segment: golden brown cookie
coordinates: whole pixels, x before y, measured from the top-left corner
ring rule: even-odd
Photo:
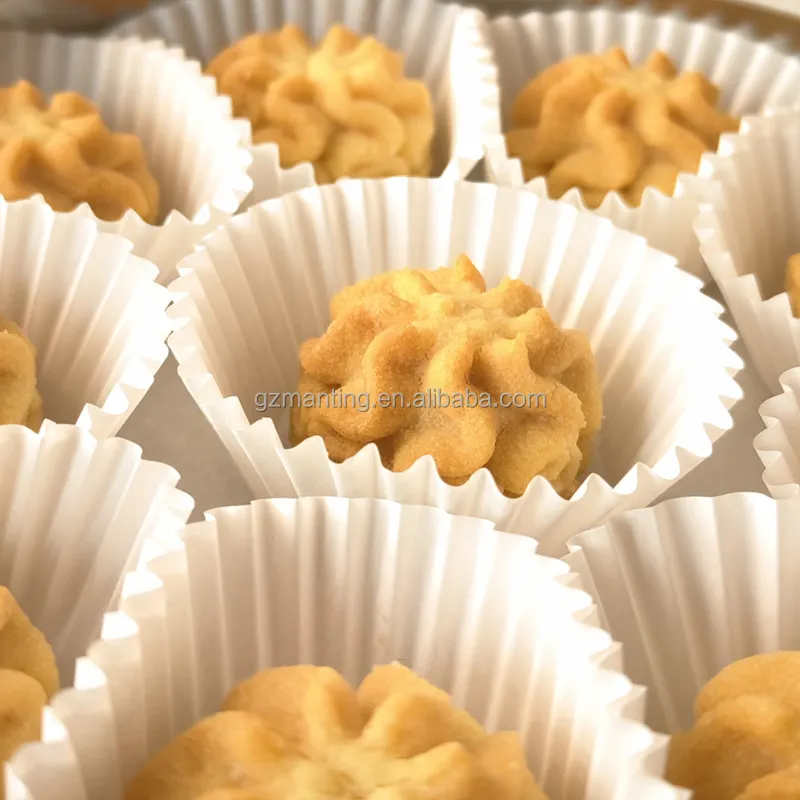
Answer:
[[[361,37],[339,25],[333,26],[319,44],[314,46],[297,26],[287,25],[277,32],[254,34],[239,41],[213,59],[206,70],[216,78],[220,92],[232,98],[234,115],[251,119],[254,143],[274,142],[279,146],[281,165],[287,168],[303,162],[313,163],[318,183],[329,183],[343,177],[379,178],[398,175],[427,176],[431,169],[431,144],[434,132],[434,115],[430,93],[423,83],[404,78],[402,57],[371,37]]]
[[[0,194],[9,202],[40,194],[54,210],[67,212],[86,202],[100,219],[116,221],[131,208],[150,224],[158,219],[159,188],[149,169],[140,140],[133,134],[113,133],[105,126],[97,109],[89,100],[74,92],[55,94],[48,103],[38,89],[25,80],[0,90]]]
[[[332,321],[324,334],[301,345],[298,401],[292,404],[290,435],[293,445],[315,435],[322,436],[332,460],[343,461],[369,443],[376,442],[386,468],[403,472],[424,455],[432,455],[442,479],[452,484],[463,484],[473,473],[486,466],[503,492],[510,496],[521,496],[534,476],[544,475],[564,497],[572,494],[589,459],[602,416],[600,383],[588,339],[579,331],[561,330],[543,307],[540,295],[522,281],[507,278],[488,292],[483,278],[467,256],[460,256],[453,267],[429,271],[408,269],[381,275],[339,292],[331,303]]]
[[[691,731],[672,738],[666,775],[671,782],[694,791],[694,800],[778,800],[800,797],[800,652],[776,652],[743,659],[726,667],[701,690],[695,705],[696,722]]]
[[[643,66],[633,67],[622,49],[617,46],[604,54],[577,55],[552,66],[526,84],[517,97],[512,110],[511,128],[506,135],[508,154],[522,161],[526,181],[544,175],[551,197],[559,198],[572,187],[579,187],[588,206],[599,207],[608,192],[619,192],[630,205],[639,206],[645,188],[652,186],[669,196],[674,192],[677,177],[680,172],[697,173],[703,152],[716,150],[721,133],[738,130],[739,120],[716,109],[719,90],[698,72],[679,73],[665,53],[655,50]]]
[[[528,770],[518,736],[511,733],[487,734],[468,714],[453,707],[450,697],[399,665],[376,667],[356,692],[333,669],[309,666],[283,667],[263,671],[234,688],[224,702],[222,712],[200,722],[159,752],[129,785],[124,800],[261,800],[265,798],[303,798],[307,800],[351,800],[383,797],[401,800],[547,800]]]
[[[38,431],[43,419],[43,406],[41,396],[37,389],[36,350],[19,326],[12,322],[0,317],[0,424],[21,424]]]
[[[785,283],[785,290],[788,294],[792,310],[794,316],[800,318],[800,253],[792,256],[788,259],[787,264]]]
[[[0,587],[0,717],[4,723],[0,727],[0,761],[5,762],[22,744],[39,740],[41,733],[41,718],[42,710],[50,698],[59,688],[59,676],[53,652],[42,633],[34,627],[6,587]],[[3,780],[0,775],[0,794],[3,789]]]

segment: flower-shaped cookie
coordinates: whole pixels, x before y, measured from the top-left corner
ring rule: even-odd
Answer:
[[[656,50],[643,66],[632,67],[622,49],[615,48],[602,55],[592,54],[575,56],[554,65],[530,81],[520,92],[511,111],[513,128],[506,135],[508,153],[522,161],[526,180],[545,175],[550,195],[557,198],[573,187],[580,187],[587,206],[598,207],[609,191],[619,192],[631,205],[639,205],[645,188],[651,186],[670,196],[673,192],[679,172],[697,173],[702,153],[716,150],[721,133],[738,130],[739,120],[717,110],[718,89],[697,71],[678,74],[675,66],[665,54]]]
[[[431,144],[434,132],[434,114],[430,93],[423,83],[403,78],[403,58],[371,37],[362,38],[341,26],[334,26],[315,48],[297,26],[286,25],[278,32],[248,36],[219,54],[207,67],[207,72],[216,78],[220,92],[231,96],[235,115],[251,119],[254,143],[273,142],[279,146],[281,165],[286,168],[305,161],[314,164],[318,183],[329,183],[343,177],[377,178],[398,175],[427,176],[431,169]]]
[[[38,89],[25,80],[0,90],[0,193],[6,200],[13,201],[40,194],[54,210],[67,212],[85,201],[99,218],[109,221],[118,220],[131,208],[148,223],[157,222],[159,202],[159,188],[149,169],[141,143],[135,135],[111,132],[105,125],[98,111],[90,101],[75,92],[54,94],[48,105]]]
[[[59,676],[53,652],[41,632],[33,626],[6,587],[0,587],[0,719],[0,761],[6,762],[18,747],[25,743],[39,740],[41,731],[41,713],[48,700],[59,689]],[[0,776],[0,794],[4,796],[2,778]]]
[[[315,800],[546,800],[527,768],[520,742],[515,733],[487,734],[468,714],[453,707],[450,697],[398,664],[375,668],[355,693],[342,677],[330,668],[309,666],[283,667],[265,670],[235,687],[223,703],[223,711],[200,722],[161,751],[130,784],[124,800],[261,800],[283,798]]]
[[[34,430],[39,430],[43,417],[43,408],[42,399],[37,389],[36,350],[20,328],[14,323],[0,317],[0,424],[16,424],[25,425]]]
[[[695,707],[696,721],[692,731],[673,737],[667,769],[667,778],[677,785],[694,790],[694,800],[794,800],[800,796],[800,652],[777,652],[743,659],[725,668],[703,688],[697,698]]]
[[[792,310],[794,316],[800,318],[800,254],[796,254],[788,258],[785,281],[785,289],[788,294]]]
[[[489,292],[481,275],[466,256],[460,256],[454,267],[428,271],[407,269],[366,280],[337,294],[331,304],[332,323],[322,336],[302,344],[298,402],[292,406],[291,437],[293,444],[315,435],[322,435],[332,460],[342,461],[374,441],[387,468],[402,472],[423,456],[432,455],[442,479],[453,484],[463,483],[476,471],[487,466],[503,493],[519,497],[536,474],[544,476],[566,497],[575,491],[580,470],[587,463],[602,416],[600,385],[589,342],[582,332],[560,329],[542,306],[541,296],[522,281],[506,278]]]

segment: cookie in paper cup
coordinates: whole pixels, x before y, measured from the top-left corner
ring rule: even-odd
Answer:
[[[798,449],[800,442],[800,367],[788,371],[779,378],[783,392],[766,400],[759,408],[759,413],[766,427],[754,440],[754,447],[764,466],[763,480],[771,495],[777,499],[793,497],[800,493],[800,453]]]
[[[800,650],[797,573],[800,566],[797,531],[800,520],[800,498],[776,500],[761,494],[740,493],[713,498],[683,498],[617,516],[603,527],[582,533],[571,540],[568,562],[581,576],[584,588],[594,595],[611,636],[622,643],[625,671],[633,681],[648,688],[647,720],[654,729],[672,734],[689,731],[695,721],[695,701],[702,687],[730,664],[757,655]],[[726,770],[734,779],[744,771],[747,776],[758,755],[768,760],[776,735],[772,710],[786,715],[778,737],[782,742],[797,723],[771,704],[772,687],[790,686],[792,679],[788,662],[799,660],[796,655],[744,662],[712,684],[717,702],[728,704],[715,715],[709,688],[701,705],[704,729],[718,738],[702,768],[709,776],[718,773],[729,735],[743,743],[736,766]],[[681,770],[687,742],[698,748],[711,744],[697,727],[691,739],[675,740],[674,767]],[[751,695],[759,711],[749,708],[741,694]],[[752,797],[777,797],[781,794],[757,793],[751,783]],[[739,787],[726,797],[750,797]],[[780,769],[779,759],[771,769]]]
[[[295,24],[314,42],[321,40],[333,25],[340,24],[363,36],[374,36],[383,44],[404,56],[406,77],[424,82],[430,92],[435,114],[435,130],[432,153],[432,174],[453,179],[464,178],[483,159],[482,128],[491,123],[490,110],[478,92],[477,65],[470,60],[471,49],[465,37],[470,33],[462,29],[459,6],[426,0],[379,0],[367,4],[359,0],[347,0],[333,5],[326,0],[304,0],[290,4],[274,0],[178,0],[161,7],[154,7],[113,28],[114,35],[156,37],[183,48],[189,56],[207,65],[218,54],[241,39],[253,33],[274,31],[286,24]],[[276,145],[259,143],[253,147],[254,164],[251,172],[255,185],[247,205],[279,195],[282,181],[288,180],[276,168],[279,164]],[[314,169],[307,163],[301,163],[290,182],[293,188],[314,183]]]
[[[445,507],[449,512],[488,518],[504,530],[536,537],[546,554],[562,553],[568,537],[623,509],[646,505],[711,453],[712,443],[733,424],[727,409],[742,395],[733,377],[743,363],[729,348],[736,334],[718,319],[723,308],[700,292],[701,282],[677,269],[673,259],[646,246],[645,241],[592,214],[529,193],[485,184],[396,178],[379,181],[343,181],[331,186],[310,188],[256,206],[213,235],[179,266],[182,277],[169,286],[177,301],[168,309],[177,329],[169,341],[186,386],[227,447],[256,497],[330,496],[371,497]],[[520,498],[505,496],[486,467],[458,487],[442,481],[429,455],[401,473],[386,470],[374,443],[339,464],[330,459],[319,435],[289,449],[289,402],[272,407],[258,399],[268,392],[285,398],[298,389],[300,343],[326,332],[331,297],[352,283],[411,265],[428,269],[452,264],[461,253],[472,259],[491,288],[507,277],[520,278],[539,292],[556,325],[585,331],[597,362],[605,412],[589,476],[568,501],[542,476],[534,478]]]
[[[796,221],[800,208],[797,179],[800,174],[800,154],[797,143],[800,132],[800,112],[787,111],[756,118],[745,118],[739,135],[722,138],[719,154],[705,158],[701,174],[708,181],[707,198],[695,223],[702,253],[722,293],[757,371],[767,386],[775,392],[780,391],[779,378],[785,371],[800,365],[800,321],[793,315],[790,297],[786,291],[789,258],[800,251],[800,235]]]
[[[163,281],[174,277],[174,266],[208,232],[235,213],[253,185],[248,175],[250,128],[244,121],[232,120],[230,100],[217,95],[214,80],[203,76],[198,63],[188,60],[180,50],[156,41],[93,39],[3,30],[0,34],[0,83],[7,86],[26,79],[47,95],[73,90],[93,102],[106,126],[114,132],[135,134],[141,141],[148,167],[159,187],[160,207],[152,225],[131,208],[117,221],[98,220],[86,204],[79,207],[84,215],[96,220],[101,230],[122,234],[134,242],[134,252],[158,264]]]
[[[117,235],[99,232],[95,223],[79,211],[66,214],[54,212],[37,198],[8,204],[0,198],[0,235],[3,243],[0,260],[0,327],[18,331],[34,348],[21,367],[18,348],[3,342],[0,357],[4,362],[4,394],[0,417],[4,423],[27,424],[36,430],[43,419],[78,425],[100,439],[115,435],[138,405],[167,356],[166,340],[172,326],[165,310],[170,301],[168,289],[157,284],[158,267],[131,254],[131,242]],[[29,418],[24,417],[26,407],[31,409]]]
[[[102,638],[78,664],[75,689],[59,694],[48,711],[53,739],[21,750],[11,765],[12,797],[115,800],[154,753],[203,717],[215,713],[231,688],[263,668],[304,664],[332,667],[355,687],[376,666],[398,662],[441,689],[490,731],[518,731],[529,767],[550,798],[680,798],[657,777],[663,757],[663,741],[638,722],[642,693],[617,671],[620,652],[607,634],[594,626],[591,604],[563,563],[537,555],[532,540],[496,532],[488,521],[450,516],[439,509],[399,505],[385,501],[307,498],[299,500],[260,500],[246,506],[209,511],[205,522],[192,524],[125,582],[120,612],[107,615]]]
[[[646,9],[622,10],[602,7],[586,10],[532,11],[521,16],[504,16],[488,20],[479,12],[470,10],[463,24],[472,32],[464,35],[473,43],[470,60],[483,62],[481,82],[484,94],[494,88],[494,122],[486,128],[486,164],[490,181],[513,186],[524,184],[521,161],[509,157],[504,134],[514,100],[526,82],[557,62],[582,53],[603,53],[619,45],[634,65],[642,64],[654,50],[664,51],[681,71],[699,71],[721,90],[719,109],[735,117],[762,112],[766,108],[791,107],[800,102],[800,61],[785,50],[779,41],[762,42],[751,38],[747,29],[724,30],[711,20],[691,21],[681,15],[660,15]],[[618,192],[609,192],[596,212],[623,228],[644,236],[652,246],[676,256],[682,268],[708,282],[710,276],[699,252],[692,226],[703,190],[690,173],[679,173],[674,196],[668,197],[651,185],[644,192],[639,207],[631,207]],[[563,200],[581,209],[586,207],[579,188],[564,193]],[[548,195],[544,177],[536,178],[526,186],[541,195]]]

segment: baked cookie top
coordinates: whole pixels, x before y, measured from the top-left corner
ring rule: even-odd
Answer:
[[[56,93],[48,103],[40,91],[26,80],[0,90],[0,193],[6,200],[13,201],[40,194],[55,211],[69,211],[86,202],[101,220],[115,221],[131,208],[148,223],[155,223],[158,217],[159,187],[151,173],[140,140],[135,135],[111,132],[105,125],[98,110],[89,100],[74,92]]]
[[[305,342],[300,350],[301,374],[297,395],[314,401],[292,404],[291,443],[321,435],[333,461],[345,460],[370,442],[376,443],[387,468],[403,472],[424,455],[432,455],[442,479],[454,484],[464,483],[475,471],[487,466],[504,494],[520,497],[534,476],[543,475],[565,497],[576,491],[579,474],[588,461],[603,414],[598,374],[587,337],[579,331],[560,329],[542,305],[541,295],[522,281],[507,278],[488,292],[483,277],[464,254],[451,267],[431,271],[410,269],[383,274],[341,291],[331,302],[332,321],[323,336]]]
[[[671,782],[694,791],[694,800],[773,800],[800,797],[800,652],[778,652],[749,657],[731,664],[705,685],[695,703],[696,722],[691,731],[672,737],[666,775]]]
[[[0,317],[0,425],[9,424],[25,425],[38,431],[43,418],[43,408],[42,399],[37,389],[36,352],[35,348],[19,326],[8,320]]]
[[[389,800],[483,800],[546,800],[527,768],[519,737],[514,732],[489,735],[466,712],[456,709],[448,695],[399,665],[376,667],[355,692],[337,672],[327,667],[293,666],[265,670],[235,687],[223,703],[223,711],[200,722],[157,754],[129,786],[124,800],[258,800],[275,797],[295,797],[307,800]]]
[[[287,25],[275,32],[254,34],[235,43],[213,59],[206,70],[217,79],[219,91],[232,97],[234,114],[252,121],[254,143],[274,142],[279,146],[281,165],[287,168],[306,161],[314,165],[318,183],[328,183],[343,177],[377,178],[398,175],[427,176],[431,169],[431,144],[434,133],[434,113],[430,94],[424,83],[404,78],[403,56],[387,48],[373,37],[361,37],[337,24],[315,46],[297,26]]]
[[[551,196],[558,198],[571,188],[579,187],[588,206],[598,207],[608,192],[618,192],[630,205],[639,206],[644,190],[650,185],[667,195],[672,195],[679,172],[697,173],[703,152],[716,150],[721,133],[738,130],[739,120],[716,109],[720,91],[699,72],[679,72],[667,55],[655,50],[642,66],[632,66],[622,48],[616,47],[603,54],[578,55],[552,66],[528,82],[520,92],[512,108],[511,129],[505,134],[508,153],[522,161],[526,181],[544,175]]]

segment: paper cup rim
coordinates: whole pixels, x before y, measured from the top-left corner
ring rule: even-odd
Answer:
[[[159,268],[151,261],[134,253],[134,245],[131,240],[119,234],[103,230],[95,218],[86,213],[84,205],[69,212],[59,212],[52,209],[39,194],[19,201],[7,201],[0,196],[0,209],[11,207],[32,206],[52,220],[56,218],[66,219],[78,229],[83,228],[94,242],[118,240],[126,250],[125,269],[134,268],[142,273],[142,284],[150,283],[152,312],[163,324],[163,330],[159,333],[155,325],[145,334],[149,346],[147,353],[139,352],[125,363],[125,369],[109,388],[102,406],[89,402],[85,402],[77,419],[72,424],[87,431],[99,439],[113,438],[141,400],[137,395],[150,389],[158,372],[170,354],[166,341],[173,331],[168,309],[172,302],[168,288],[159,284]],[[132,381],[130,374],[149,376],[144,387]],[[45,402],[45,415],[42,425],[61,425],[47,417],[47,406]]]
[[[0,31],[0,38],[5,36],[20,37],[30,40],[49,40],[62,41],[73,45],[100,47],[105,43],[114,42],[123,46],[140,45],[152,52],[159,52],[182,60],[185,69],[198,69],[198,79],[213,89],[214,100],[230,131],[235,131],[234,147],[237,152],[237,167],[215,191],[213,199],[207,200],[191,218],[177,209],[170,209],[160,222],[154,224],[147,222],[133,209],[128,209],[118,220],[106,221],[96,216],[88,203],[82,203],[70,212],[55,212],[60,214],[78,212],[89,218],[99,226],[135,224],[150,232],[181,226],[199,226],[234,215],[254,186],[247,172],[254,159],[249,150],[251,142],[251,127],[249,121],[233,117],[230,99],[216,92],[216,81],[202,74],[199,63],[188,58],[182,48],[171,45],[157,38],[144,39],[137,36],[116,36],[112,33],[100,37],[77,33],[71,34],[65,30],[12,29]],[[40,193],[32,196],[44,200]]]
[[[58,692],[43,711],[41,741],[23,744],[7,763],[6,772],[21,787],[25,783],[16,777],[15,766],[24,772],[26,760],[44,761],[51,748],[69,745],[68,727],[60,721],[59,712],[70,714],[81,705],[83,695],[111,683],[103,664],[114,663],[114,653],[121,641],[137,639],[143,628],[124,610],[124,601],[135,598],[139,600],[164,590],[165,584],[154,567],[159,560],[177,552],[186,552],[186,539],[195,531],[217,524],[216,514],[235,512],[245,513],[255,506],[279,506],[293,514],[299,509],[323,502],[348,507],[354,504],[401,508],[419,508],[432,519],[444,517],[478,522],[495,536],[513,540],[515,547],[530,550],[544,569],[538,580],[553,583],[565,589],[571,601],[564,604],[564,615],[595,635],[592,651],[585,654],[585,660],[601,673],[614,676],[619,687],[613,698],[609,698],[605,706],[605,720],[616,734],[627,733],[627,739],[636,743],[629,747],[627,763],[632,767],[631,774],[649,782],[662,800],[684,800],[681,790],[669,784],[648,762],[664,753],[670,737],[652,730],[642,721],[643,699],[646,689],[634,683],[614,662],[619,659],[621,645],[595,621],[596,605],[592,596],[581,587],[580,577],[564,561],[536,553],[537,541],[500,531],[488,520],[449,513],[440,507],[414,506],[385,499],[325,497],[308,496],[300,498],[256,499],[247,504],[219,507],[205,512],[205,520],[187,523],[163,539],[164,548],[141,559],[137,568],[127,573],[123,582],[121,610],[106,612],[100,635],[87,649],[86,655],[77,661],[75,684]],[[187,559],[180,572],[189,575],[191,566]]]
[[[612,3],[603,3],[589,7],[567,8],[526,8],[519,14],[508,12],[492,18],[480,11],[473,15],[474,23],[481,31],[481,49],[484,56],[490,58],[494,66],[493,73],[486,72],[486,77],[494,80],[496,85],[494,97],[496,111],[491,130],[484,140],[484,151],[487,164],[500,173],[498,180],[506,185],[535,189],[547,195],[546,180],[541,176],[529,181],[524,180],[520,159],[509,157],[506,147],[502,114],[502,95],[498,71],[494,61],[494,55],[488,30],[493,25],[535,16],[566,17],[571,15],[596,16],[611,12],[625,18],[640,17],[686,23],[698,27],[722,29],[726,35],[763,44],[781,53],[790,54],[787,37],[778,34],[762,40],[752,23],[747,22],[731,26],[724,24],[719,14],[711,13],[694,19],[682,8],[661,12],[649,2],[634,7],[625,7]],[[608,192],[597,209],[587,206],[579,189],[572,187],[560,198],[571,203],[580,209],[604,215],[635,215],[649,198],[659,198],[664,201],[675,201],[687,194],[695,194],[702,182],[698,178],[698,173],[682,172],[677,175],[675,191],[670,196],[653,186],[646,186],[639,206],[628,204],[617,191]],[[703,159],[715,153],[705,153]],[[722,134],[728,136],[737,134]]]
[[[758,412],[766,428],[754,438],[753,445],[764,466],[762,479],[770,494],[777,501],[793,498],[800,495],[800,476],[793,476],[796,480],[787,480],[782,473],[786,465],[783,445],[779,437],[784,416],[779,409],[783,399],[795,394],[795,388],[800,389],[800,365],[784,372],[778,379],[782,392],[767,399],[759,406]]]
[[[702,420],[696,421],[695,427],[702,440],[702,452],[675,444],[665,452],[653,467],[637,461],[614,486],[595,473],[586,475],[575,493],[568,499],[561,497],[549,481],[540,474],[534,477],[519,498],[508,498],[500,490],[487,468],[479,469],[461,486],[447,485],[438,473],[432,455],[423,456],[404,472],[425,471],[434,476],[437,486],[454,491],[457,496],[468,497],[477,485],[487,488],[491,495],[491,503],[508,502],[518,507],[535,494],[543,493],[559,512],[581,501],[588,492],[614,495],[620,500],[635,494],[641,484],[660,480],[673,481],[687,472],[710,453],[713,443],[734,425],[729,409],[744,396],[735,376],[744,368],[744,361],[729,348],[739,337],[732,328],[720,322],[720,341],[727,345],[731,363],[714,364],[714,368],[726,372],[731,391],[717,396],[717,404],[724,412],[727,424],[721,428],[715,424],[708,409]],[[181,302],[190,295],[182,288],[195,269],[184,264],[193,254],[178,263],[178,277],[168,287],[175,301],[166,311],[175,324],[166,344],[178,362],[178,374],[207,418],[215,418],[217,410],[235,411],[237,422],[232,431],[238,433],[258,428],[266,431],[279,452],[314,452],[331,463],[321,436],[314,436],[293,447],[284,447],[271,417],[249,422],[237,395],[223,395],[213,375],[197,355],[194,346],[183,344],[182,331],[192,325],[189,319],[181,316]],[[225,235],[227,230],[259,208],[282,203],[295,195],[317,192],[328,193],[340,186],[365,183],[359,179],[344,179],[330,185],[308,187],[257,204],[206,236],[197,247],[195,253],[202,250],[217,236]],[[376,443],[369,443],[348,460],[349,464],[375,462],[381,476],[397,475],[381,464]],[[668,257],[678,279],[700,294],[701,280],[677,268],[674,258]],[[383,180],[396,183],[435,182],[441,179],[394,177]],[[707,297],[711,310],[719,317],[724,310],[723,306]],[[485,184],[497,192],[520,191],[511,187]],[[559,200],[539,197],[541,203],[563,205]],[[628,231],[622,231],[625,235],[645,242],[644,238]],[[569,206],[575,214],[592,214]],[[610,221],[602,220],[601,224],[614,227]]]

